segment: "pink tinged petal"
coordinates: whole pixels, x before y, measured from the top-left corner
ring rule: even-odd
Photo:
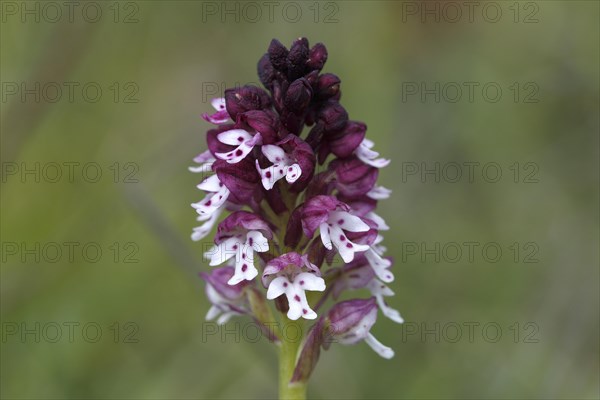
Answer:
[[[330,233],[330,228],[328,224],[326,223],[322,223],[319,227],[321,240],[323,244],[326,249],[330,250],[333,248]]]
[[[377,229],[380,230],[387,230],[391,229],[389,227],[384,220],[384,219],[374,212],[371,211],[365,215],[365,218],[367,218],[373,221],[377,225]]]
[[[299,288],[303,290],[318,291],[324,291],[326,287],[324,279],[312,273],[304,272],[297,275],[294,279],[294,284]]]
[[[382,168],[386,166],[390,163],[390,160],[379,158],[379,153],[370,149],[374,146],[373,142],[367,139],[364,139],[360,146],[356,150],[356,155],[363,163],[367,164],[376,168]]]
[[[286,169],[285,174],[286,172],[286,179],[289,184],[293,183],[300,178],[302,172],[301,168],[299,164],[295,163],[296,164],[289,165]]]
[[[223,205],[229,196],[230,192],[224,185],[218,192],[214,193],[210,193],[201,201],[197,203],[193,203],[192,205],[196,210],[198,214],[203,215],[209,215],[213,213]]]
[[[216,211],[209,215],[209,214],[202,215],[197,218],[198,221],[206,221],[205,223],[198,227],[193,228],[193,232],[191,236],[193,241],[198,241],[202,239],[208,235],[216,223],[223,209],[224,208],[220,208],[216,210]]]
[[[269,250],[269,246],[267,238],[259,231],[249,231],[246,236],[247,237],[246,244],[245,248],[249,250],[248,255],[252,252],[265,252]]]
[[[344,262],[348,263],[354,260],[354,254],[357,252],[363,252],[368,250],[371,248],[367,245],[363,245],[354,243],[349,240],[341,228],[337,226],[330,227],[331,240],[337,249]]]
[[[241,247],[243,243],[239,239],[235,237],[231,237],[218,244],[214,246],[204,254],[205,258],[210,260],[209,265],[212,266],[220,265],[234,256],[239,252]]]
[[[388,269],[391,265],[390,261],[381,257],[381,256],[371,249],[370,249],[365,252],[365,256],[375,273],[378,278],[384,282],[388,283],[394,281],[394,276]]]
[[[261,149],[263,153],[271,163],[276,164],[284,163],[289,160],[289,158],[281,147],[274,145],[264,145]]]
[[[193,160],[197,163],[202,165],[196,166],[191,166],[187,168],[192,172],[197,173],[206,173],[212,171],[212,165],[215,159],[209,149],[197,155]]]
[[[343,211],[335,211],[330,214],[328,220],[329,222],[340,227],[344,230],[352,232],[365,232],[370,230],[370,228],[360,217],[352,215],[350,213]]]
[[[373,350],[383,358],[390,359],[394,357],[394,351],[390,348],[384,345],[380,342],[370,333],[368,333],[364,340]]]
[[[382,186],[376,186],[367,193],[366,195],[371,198],[376,200],[380,200],[389,198],[392,192],[391,190],[386,188]]]
[[[286,167],[281,164],[275,164],[265,169],[260,169],[258,162],[256,159],[256,165],[259,172],[261,176],[261,181],[265,189],[268,190],[272,189],[275,183],[286,175]]]
[[[206,178],[199,184],[197,186],[198,189],[210,192],[218,192],[223,186],[218,177],[216,174],[213,175]]]

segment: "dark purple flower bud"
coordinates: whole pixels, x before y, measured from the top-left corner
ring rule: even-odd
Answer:
[[[215,237],[215,243],[219,243],[230,237],[251,231],[260,231],[266,238],[270,239],[273,237],[272,232],[268,224],[263,219],[252,213],[245,211],[236,211],[231,214],[219,224],[217,233]]]
[[[287,57],[289,52],[285,46],[280,42],[276,39],[273,39],[270,44],[268,49],[268,53],[269,59],[274,68],[282,72],[286,72],[287,68]]]
[[[273,66],[271,63],[269,55],[265,53],[258,63],[257,68],[260,81],[268,88],[271,88],[272,81],[275,79],[275,71]]]
[[[232,119],[236,121],[239,114],[252,110],[262,110],[271,106],[271,101],[267,92],[260,88],[252,85],[246,85],[239,88],[227,89],[224,96],[227,110]]]
[[[216,160],[213,165],[213,169],[217,174],[219,181],[223,183],[231,192],[228,200],[238,204],[244,204],[249,201],[253,196],[258,187],[260,179],[252,161],[247,158],[235,164],[230,164],[223,160]]]
[[[309,55],[309,46],[307,38],[299,38],[293,42],[287,57],[287,64],[288,80],[294,80],[304,75],[306,69],[306,65]]]
[[[353,198],[364,195],[373,189],[378,176],[378,169],[365,164],[356,157],[334,160],[329,167],[336,172],[337,180],[336,184],[338,189],[342,195]]]
[[[340,89],[340,85],[341,81],[336,75],[330,73],[326,73],[319,76],[317,86],[316,94],[319,99],[328,99],[337,95]]]
[[[324,44],[320,43],[317,43],[310,49],[309,54],[309,58],[307,62],[307,68],[320,71],[323,67],[327,60],[328,54],[327,50]]]
[[[262,138],[262,144],[270,144],[276,142],[278,139],[278,119],[276,114],[271,110],[261,111],[263,110],[251,110],[239,115],[239,121],[249,126],[253,129],[261,134]]]
[[[343,158],[350,157],[359,146],[365,137],[367,128],[364,123],[355,121],[349,121],[344,128],[344,129],[336,133],[325,138],[328,142],[329,148],[332,153],[338,157]]]
[[[319,121],[323,124],[323,128],[324,132],[334,132],[342,129],[346,124],[348,120],[348,115],[346,109],[337,102],[330,101],[325,103],[323,107],[320,109],[318,117]]]
[[[297,115],[303,114],[310,103],[312,96],[312,89],[310,83],[304,78],[300,78],[291,83],[285,95],[284,102],[284,106],[291,112]]]

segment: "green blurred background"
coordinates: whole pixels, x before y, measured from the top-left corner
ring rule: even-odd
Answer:
[[[203,338],[203,319],[208,307],[198,272],[210,268],[201,258],[203,245],[189,240],[196,213],[189,205],[202,197],[195,187],[199,177],[186,171],[195,155],[205,149],[204,134],[209,125],[199,117],[209,110],[214,89],[257,81],[255,65],[273,37],[288,45],[299,35],[327,45],[330,57],[325,69],[342,77],[343,104],[353,119],[365,121],[377,149],[393,163],[380,174],[380,182],[394,191],[392,198],[381,203],[379,211],[391,227],[384,242],[396,260],[393,305],[408,321],[403,327],[381,317],[372,332],[397,352],[393,361],[382,360],[363,343],[349,348],[337,344],[323,354],[308,390],[311,398],[599,398],[598,114],[599,96],[599,3],[595,1],[496,2],[484,10],[484,3],[474,6],[471,18],[464,3],[364,1],[272,3],[248,6],[242,2],[151,1],[113,2],[80,3],[70,20],[64,5],[61,19],[47,2],[2,2],[2,6],[1,47],[2,112],[1,271],[1,398],[123,398],[271,398],[276,396],[277,352],[264,340],[252,344],[218,334]],[[407,174],[413,166],[432,168],[439,162],[441,178]],[[465,166],[457,183],[452,165],[479,161],[471,183]],[[503,251],[495,263],[480,252],[487,242]],[[493,184],[494,170],[482,177],[483,164],[500,165],[503,175]],[[86,243],[90,258],[98,246],[103,251],[97,263],[83,257],[81,249]],[[478,242],[472,261],[468,259],[463,242]],[[40,82],[40,100],[22,91]],[[33,168],[40,162],[40,182],[33,173],[21,176],[22,168]],[[101,168],[102,176],[94,183],[95,168],[81,172],[86,162]],[[66,242],[78,242],[72,262],[66,253]],[[494,91],[481,93],[485,84],[503,89],[496,103]],[[434,88],[440,83],[439,101],[419,88]],[[53,163],[62,165],[62,177],[54,183]],[[456,260],[450,244],[459,243],[464,253]],[[464,81],[477,83],[471,102]],[[65,82],[75,82],[74,97],[69,100]],[[98,84],[103,91],[97,102],[90,101]],[[67,175],[69,162],[76,162],[72,182]],[[40,260],[26,251],[38,245]],[[64,90],[54,103],[56,93],[52,81]],[[56,257],[52,243],[62,247],[63,255]],[[462,97],[455,101],[455,86],[463,88]],[[73,341],[69,337],[68,323],[75,323]],[[55,341],[57,323],[63,335]],[[239,332],[233,320],[228,329]]]

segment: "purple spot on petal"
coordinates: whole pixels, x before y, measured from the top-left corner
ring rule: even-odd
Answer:
[[[295,295],[294,298],[295,301],[300,302],[301,302],[301,300],[299,296],[297,295]]]
[[[234,245],[233,248],[235,250],[237,250],[238,246],[236,245]]]
[[[339,221],[338,219],[338,224],[341,225],[344,223],[344,219],[340,219]]]
[[[253,244],[253,238],[249,238],[249,242],[248,240],[250,246],[254,245]]]
[[[268,170],[265,174],[265,175],[267,178],[271,178],[271,172],[269,171]]]
[[[241,149],[237,149],[239,150],[236,150],[235,154],[237,155],[235,156],[240,156],[244,153],[243,152]]]
[[[248,267],[247,264],[243,264],[242,269],[241,267],[242,272],[245,272],[246,271]]]
[[[207,207],[211,205],[211,200],[208,200],[205,205],[207,206]]]
[[[279,171],[280,174],[283,174],[283,170],[281,168]]]
[[[304,309],[302,309],[303,314],[307,314],[308,312],[308,310]]]
[[[301,285],[304,285],[305,281],[304,283],[304,280],[302,280],[298,283]]]
[[[353,248],[352,244],[351,243],[347,243],[346,246],[348,248]]]
[[[243,137],[239,137],[236,139],[240,142],[244,141],[243,140]]]
[[[286,282],[284,282],[283,285],[283,287],[288,287],[288,283]]]
[[[339,239],[341,240],[339,241],[345,241],[346,239],[347,238],[343,235],[340,235]]]

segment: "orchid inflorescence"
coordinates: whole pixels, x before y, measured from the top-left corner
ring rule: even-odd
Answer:
[[[192,238],[196,242],[208,236],[225,209],[231,213],[219,223],[213,246],[204,254],[211,266],[225,265],[200,275],[206,280],[206,293],[212,305],[206,318],[222,324],[234,316],[248,315],[264,325],[274,319],[266,300],[273,300],[277,309],[290,320],[316,320],[296,356],[292,382],[307,381],[322,348],[327,348],[332,341],[344,344],[353,344],[363,340],[382,356],[390,359],[395,352],[376,340],[370,332],[379,312],[397,323],[404,322],[399,313],[387,305],[383,298],[394,294],[385,283],[393,282],[392,259],[384,257],[381,232],[390,229],[375,211],[378,201],[390,197],[390,190],[376,185],[379,170],[390,163],[373,150],[374,143],[366,138],[366,124],[350,120],[340,101],[340,79],[332,73],[320,73],[328,57],[325,46],[319,43],[310,48],[306,37],[295,40],[289,50],[277,40],[272,40],[267,53],[258,61],[258,76],[267,90],[251,85],[225,90],[224,97],[211,101],[216,112],[202,117],[217,127],[207,132],[208,149],[193,160],[199,165],[190,167],[190,171],[209,175],[197,186],[207,195],[194,205],[202,225],[193,229]],[[337,301],[344,291],[367,289],[372,297],[336,302],[326,314],[318,311],[330,297]],[[268,337],[276,343],[283,339],[275,332]],[[306,136],[302,137],[304,127],[310,127]]]

